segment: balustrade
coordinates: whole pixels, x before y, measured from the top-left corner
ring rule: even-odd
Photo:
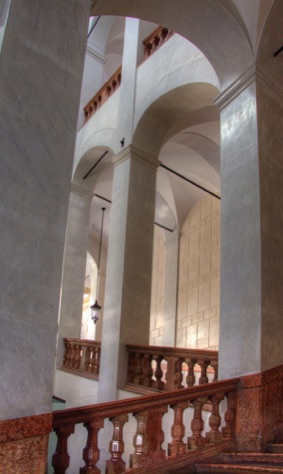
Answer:
[[[153,474],[157,472],[163,472],[176,466],[180,468],[193,461],[222,452],[229,449],[235,449],[235,442],[233,438],[235,430],[236,410],[235,401],[239,379],[210,383],[168,393],[164,393],[78,408],[56,411],[53,415],[53,430],[57,433],[58,439],[57,447],[53,457],[54,474],[64,474],[69,466],[68,439],[74,431],[75,425],[82,423],[86,430],[86,446],[83,451],[83,459],[86,465],[80,469],[80,473],[100,474],[139,473]],[[98,467],[100,452],[98,442],[98,434],[107,419],[113,423],[113,435],[109,442],[109,453],[106,459],[101,459]],[[136,429],[132,434],[131,451],[125,455],[123,429],[128,423],[130,413],[133,415],[132,420],[136,422]],[[209,420],[209,431],[204,433],[204,406],[207,402],[213,405]],[[172,423],[168,420],[163,424],[163,416],[171,407],[174,412],[174,418]],[[172,440],[168,446],[164,446],[164,430],[171,432]],[[219,410],[219,405],[223,403],[226,398],[226,409]],[[186,427],[184,421],[184,412],[189,409],[186,418]],[[189,435],[185,441],[186,430]]]
[[[143,41],[144,47],[144,57],[146,58],[150,56],[151,55],[172,36],[174,32],[171,30],[165,27],[159,26]]]
[[[65,338],[64,341],[65,346],[65,350],[63,364],[62,368],[66,371],[70,372],[79,373],[86,377],[98,380],[100,361],[101,343],[96,341],[80,339]]]
[[[122,65],[117,70],[86,105],[83,109],[85,121],[85,124],[94,114],[119,87],[121,82],[122,74]],[[144,57],[145,59],[152,55],[158,48],[162,45],[172,36],[174,32],[165,27],[159,26],[143,41],[144,47]]]
[[[147,346],[127,345],[128,355],[128,365],[129,369],[128,373],[127,386],[132,386],[137,385],[142,388],[149,388],[161,391],[168,391],[187,388],[199,384],[217,381],[218,351],[198,350],[156,346]]]
[[[121,82],[122,68],[121,65],[118,69],[102,87],[90,101],[86,105],[83,110],[84,112],[85,122],[93,115],[110,96],[117,90]]]

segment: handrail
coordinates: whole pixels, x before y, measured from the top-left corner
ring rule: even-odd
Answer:
[[[236,378],[172,392],[123,400],[76,408],[57,411],[53,413],[53,428],[57,435],[58,439],[57,447],[52,459],[55,474],[64,474],[69,466],[70,458],[68,451],[68,438],[75,430],[75,425],[82,423],[88,432],[87,443],[83,451],[84,467],[80,469],[80,473],[94,472],[100,473],[97,464],[100,454],[98,443],[98,433],[104,426],[104,420],[109,419],[113,425],[113,436],[109,444],[110,457],[106,462],[106,474],[133,473],[142,473],[153,474],[157,472],[167,472],[168,465],[182,467],[190,461],[218,453],[234,445],[236,412],[236,397],[240,378]],[[126,465],[122,458],[124,451],[123,427],[129,421],[129,414],[133,414],[136,421],[136,432],[132,440],[133,452],[130,456],[129,469]],[[162,447],[164,437],[162,419],[170,406],[174,412],[174,419],[170,428],[172,439],[165,451]],[[191,434],[185,443],[185,427],[183,419],[184,413],[188,408],[189,404],[193,405],[190,424]],[[209,431],[204,434],[203,407],[205,403],[211,403],[211,414],[209,418]],[[221,417],[220,405],[226,397],[227,402],[225,415]],[[219,427],[226,423],[222,429]]]
[[[63,425],[71,423],[77,424],[105,418],[110,418],[125,413],[134,413],[140,411],[148,410],[162,407],[164,405],[171,405],[190,400],[195,400],[199,398],[205,398],[213,396],[219,393],[226,393],[231,392],[237,389],[240,378],[235,378],[227,380],[215,382],[214,384],[206,384],[188,388],[181,391],[176,391],[165,393],[158,393],[146,396],[129,398],[125,400],[121,400],[73,408],[68,409],[58,410],[53,413],[53,428],[57,428]]]

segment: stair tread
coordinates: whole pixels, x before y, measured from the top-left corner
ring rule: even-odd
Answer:
[[[246,472],[252,472],[275,473],[277,472],[282,473],[283,464],[277,466],[264,463],[252,465],[253,464],[245,464],[235,463],[231,464],[225,463],[198,463],[197,468],[198,466],[198,472],[201,472],[201,469],[213,469],[213,472],[217,472],[215,470],[223,471],[224,469],[228,472],[238,471],[239,472],[243,471]]]

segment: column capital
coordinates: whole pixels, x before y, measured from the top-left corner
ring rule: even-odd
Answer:
[[[80,196],[86,199],[87,200],[91,201],[94,196],[94,193],[88,189],[82,187],[77,184],[73,183],[71,183],[71,192]]]
[[[256,64],[254,63],[245,71],[223,91],[214,99],[214,103],[218,106],[221,111],[223,109],[231,102],[244,90],[252,83],[256,80]]]
[[[147,153],[140,149],[132,145],[129,145],[120,152],[113,157],[112,160],[114,166],[117,166],[123,162],[131,158],[132,159],[136,159],[155,170],[157,170],[159,163],[158,157],[156,157]]]
[[[265,69],[258,64],[254,63],[243,73],[223,91],[214,99],[214,103],[218,106],[221,111],[223,109],[231,102],[244,90],[251,84],[257,80],[258,84],[264,85],[265,89],[269,95],[283,106],[283,87],[275,80],[273,78]]]

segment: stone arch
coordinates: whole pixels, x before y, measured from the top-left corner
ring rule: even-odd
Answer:
[[[133,139],[133,144],[138,148],[143,148],[148,154],[158,155],[161,148],[169,137],[173,135],[170,132],[171,128],[176,132],[186,128],[186,123],[197,124],[199,120],[206,120],[202,115],[202,110],[206,113],[207,108],[211,107],[217,110],[213,104],[213,100],[217,94],[218,91],[215,86],[208,83],[191,83],[170,90],[159,98],[149,106],[140,120],[136,127]],[[191,120],[193,114],[195,117],[195,122]],[[180,123],[176,130],[176,122]],[[214,116],[217,117],[217,112]]]
[[[118,2],[111,0],[97,0],[92,9],[92,14],[131,16],[167,26],[186,38],[198,47],[208,59],[217,73],[222,89],[225,88],[253,63],[254,59],[251,42],[247,30],[243,21],[238,13],[232,0],[209,2],[205,0],[179,0],[177,9],[175,0],[157,0],[153,2],[149,0],[133,0],[129,2],[122,0]]]

